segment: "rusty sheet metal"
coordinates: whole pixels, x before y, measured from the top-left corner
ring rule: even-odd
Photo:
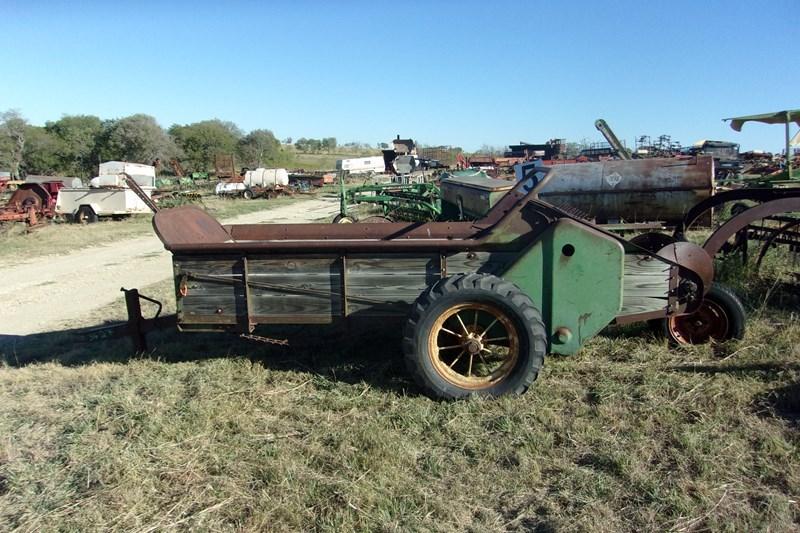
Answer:
[[[701,247],[696,244],[684,241],[670,243],[659,250],[658,255],[687,268],[697,274],[702,281],[704,293],[710,290],[714,277],[714,266],[712,257]]]
[[[764,218],[782,213],[800,212],[800,197],[791,197],[770,201],[750,208],[738,215],[732,218],[713,233],[704,243],[703,247],[710,256],[714,257],[728,240],[730,238],[738,232],[753,222]]]
[[[609,161],[552,166],[549,181],[539,192],[539,198],[555,205],[565,205],[582,211],[600,223],[622,221],[631,223],[656,220],[668,223],[679,223],[693,206],[712,195],[714,184],[714,165],[712,156],[700,156],[686,159],[670,158],[623,161]]]
[[[485,217],[476,223],[462,222],[359,224],[266,224],[223,226],[199,207],[187,206],[159,211],[153,218],[154,229],[168,250],[191,253],[271,250],[296,251],[306,253],[335,251],[424,250],[460,250],[481,247],[499,248],[522,247],[543,231],[548,216],[553,220],[566,215],[551,206],[535,199],[535,189],[530,189],[530,183],[522,182],[502,198]],[[531,211],[529,215],[522,216],[523,208]]]

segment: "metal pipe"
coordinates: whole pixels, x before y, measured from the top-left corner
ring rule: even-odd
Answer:
[[[595,126],[607,140],[609,144],[617,153],[620,158],[624,160],[630,160],[632,159],[630,154],[620,141],[608,124],[602,119],[595,120]]]
[[[785,137],[786,159],[788,174],[788,179],[792,179],[792,158],[790,152],[790,129],[791,115],[789,111],[786,111],[785,114],[786,121],[785,126]]]

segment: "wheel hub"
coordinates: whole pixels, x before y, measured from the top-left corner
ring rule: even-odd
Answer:
[[[479,339],[473,338],[469,338],[464,345],[465,349],[471,354],[476,354],[480,352],[483,348],[482,344]]]
[[[723,308],[714,302],[706,300],[699,309],[690,315],[670,318],[669,327],[672,337],[682,344],[702,343],[711,340],[722,341],[726,338],[730,325],[730,320]]]

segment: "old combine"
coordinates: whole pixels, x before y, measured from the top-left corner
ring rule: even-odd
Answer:
[[[222,225],[201,209],[190,205],[156,212],[154,230],[172,255],[179,331],[221,331],[250,335],[258,328],[284,324],[323,324],[364,317],[405,320],[402,347],[410,373],[429,394],[447,399],[475,394],[493,396],[525,392],[534,382],[547,354],[572,354],[607,325],[658,320],[670,325],[675,342],[700,342],[741,337],[744,321],[742,306],[730,292],[713,284],[713,261],[699,246],[684,242],[668,244],[657,250],[645,249],[539,199],[538,195],[551,178],[549,169],[539,169],[522,180],[477,221],[373,224]],[[129,330],[141,336],[153,323],[141,318],[136,293],[128,291]]]

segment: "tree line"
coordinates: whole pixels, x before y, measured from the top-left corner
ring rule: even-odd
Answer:
[[[157,158],[164,163],[176,159],[185,170],[203,172],[212,170],[216,154],[234,154],[239,164],[248,168],[283,166],[291,159],[273,133],[267,129],[258,129],[245,133],[232,122],[213,119],[183,125],[175,124],[164,130],[151,115],[137,114],[117,119],[103,120],[93,115],[66,115],[58,120],[46,122],[44,126],[31,125],[18,111],[10,110],[0,114],[0,169],[9,169],[14,178],[30,174],[77,176],[82,178],[95,176],[99,162],[113,160],[152,164]]]
[[[319,139],[307,138],[301,137],[295,141],[294,146],[298,151],[306,153],[319,153],[323,151],[330,153],[337,148],[337,140],[335,137],[331,137]]]

